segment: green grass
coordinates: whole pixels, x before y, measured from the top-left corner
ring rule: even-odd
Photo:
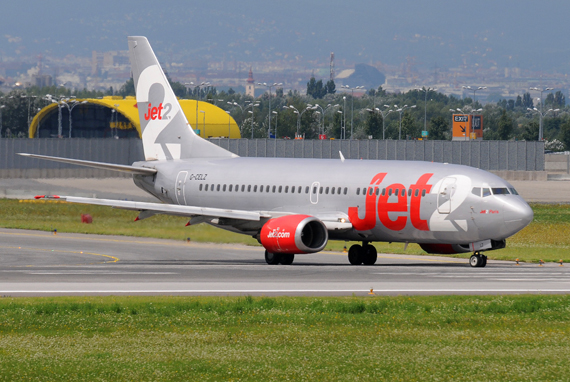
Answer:
[[[568,355],[570,351],[570,296],[553,295],[547,296],[442,296],[345,298],[269,297],[110,297],[0,298],[0,380],[162,380],[249,381],[266,380],[333,381],[368,380],[372,381],[455,380],[565,380],[570,374]]]
[[[259,245],[256,240],[248,236],[233,233],[202,224],[186,227],[187,218],[159,215],[134,223],[137,212],[115,209],[106,207],[41,201],[25,202],[8,199],[0,199],[0,227],[51,231],[56,229],[60,232],[70,232],[162,238],[166,239],[185,240],[189,237],[192,241],[220,243],[239,243],[249,245]],[[507,249],[485,252],[492,259],[513,260],[518,258],[522,261],[537,262],[541,259],[545,261],[570,261],[570,205],[560,205],[532,204],[535,215],[534,221],[526,228],[507,240]],[[404,245],[400,243],[374,243],[380,253],[425,254],[417,245],[411,243],[404,252]],[[352,243],[330,241],[326,250],[341,251],[345,245],[349,248]],[[90,213],[93,218],[93,224],[80,224],[81,213]],[[456,257],[469,257],[471,254],[461,254]]]

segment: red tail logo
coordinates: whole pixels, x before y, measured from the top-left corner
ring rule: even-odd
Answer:
[[[157,120],[155,119],[161,120],[163,119],[162,112],[163,108],[163,104],[161,102],[158,107],[152,107],[151,103],[149,103],[148,106],[148,110],[146,114],[144,114],[144,119],[148,121],[149,120]]]

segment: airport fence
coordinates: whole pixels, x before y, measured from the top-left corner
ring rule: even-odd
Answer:
[[[257,157],[318,158],[336,159],[340,157],[340,151],[346,159],[381,160],[416,160],[467,165],[490,171],[541,172],[545,170],[544,144],[540,142],[498,141],[423,141],[369,140],[302,140],[244,139],[211,139],[210,141],[240,156]],[[130,164],[143,159],[142,142],[138,139],[7,139],[0,139],[0,178],[85,177],[128,176],[106,170],[83,169],[67,164],[27,158],[15,155],[19,152],[23,152],[121,164]]]

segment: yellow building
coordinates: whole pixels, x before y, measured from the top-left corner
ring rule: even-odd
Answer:
[[[139,117],[135,97],[125,97],[109,96],[98,99],[72,99],[66,100],[59,104],[53,103],[40,110],[33,119],[29,128],[29,138],[65,137],[80,138],[118,138],[141,137]],[[179,101],[186,118],[196,133],[205,138],[212,137],[228,137],[236,139],[241,138],[239,128],[234,119],[224,110],[210,103],[200,101],[183,99]]]

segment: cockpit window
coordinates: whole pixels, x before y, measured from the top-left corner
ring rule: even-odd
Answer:
[[[485,197],[492,195],[491,192],[490,188],[483,188],[482,191],[482,196]]]
[[[506,188],[492,188],[492,191],[493,195],[506,195],[510,194],[509,190]]]
[[[480,197],[481,195],[481,188],[479,187],[475,187],[472,189],[472,193],[475,195]]]
[[[517,191],[516,192],[515,188],[509,188],[509,189],[511,193],[511,194],[515,195],[519,195]]]

